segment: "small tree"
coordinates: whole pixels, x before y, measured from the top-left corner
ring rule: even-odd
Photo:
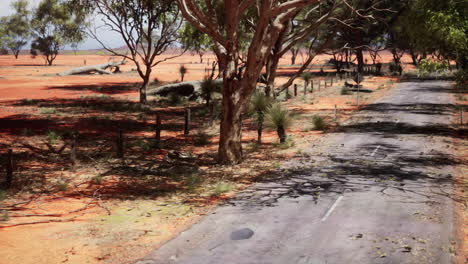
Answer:
[[[359,88],[362,82],[363,82],[364,78],[362,74],[358,72],[356,72],[353,77],[354,82],[356,83]]]
[[[188,69],[184,66],[186,65],[180,65],[179,70],[179,72],[181,76],[181,80],[182,82],[184,81],[184,77],[185,75],[188,71]]]
[[[81,0],[86,2],[96,15],[102,16],[105,29],[118,33],[122,38],[125,43],[127,49],[122,51],[122,49],[114,49],[105,44],[96,31],[90,32],[93,38],[97,40],[103,47],[107,51],[116,56],[120,56],[133,62],[136,66],[137,71],[143,82],[140,88],[140,103],[145,104],[147,100],[146,92],[149,85],[153,68],[160,63],[179,56],[182,54],[178,54],[173,56],[159,57],[178,40],[178,33],[182,23],[176,3],[171,0],[161,0],[157,1],[149,0]]]
[[[28,9],[28,1],[24,0],[17,0],[19,1],[12,2],[11,6],[15,13],[4,20],[7,20],[1,23],[5,23],[6,45],[11,51],[17,60],[19,53],[23,47],[27,44],[30,37],[30,13]]]
[[[44,56],[47,65],[51,66],[57,56],[60,49],[65,45],[84,39],[84,29],[87,24],[85,20],[86,17],[83,9],[76,5],[70,5],[59,0],[43,0],[33,14],[32,25],[34,39],[31,45],[31,54],[39,52]]]
[[[262,138],[263,124],[265,119],[265,115],[272,103],[271,98],[264,93],[257,91],[252,95],[250,102],[249,109],[250,114],[254,116],[256,121],[257,126],[258,138],[257,142],[260,144],[262,143]]]
[[[283,108],[280,103],[274,103],[268,108],[267,115],[268,120],[271,126],[273,126],[276,130],[281,143],[285,143],[287,135],[286,134],[286,130],[292,123],[292,118],[291,114],[288,110]]]
[[[202,96],[206,101],[206,106],[209,107],[211,102],[212,96],[214,92],[219,92],[220,90],[218,86],[213,79],[209,78],[205,78],[201,85],[201,90]]]
[[[302,76],[303,79],[305,84],[305,89],[306,91],[308,87],[310,83],[310,82],[312,79],[312,74],[309,72],[305,72],[307,73],[303,73]]]

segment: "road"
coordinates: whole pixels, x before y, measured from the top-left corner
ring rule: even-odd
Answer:
[[[340,130],[329,134],[292,160],[287,162],[268,179],[244,191],[198,223],[142,260],[137,264],[167,264],[171,263],[208,264],[220,263],[225,264],[264,264],[271,263],[286,264],[399,263],[445,264],[453,262],[453,202],[451,198],[453,166],[457,163],[452,156],[451,133],[449,126],[453,109],[448,82],[403,82],[389,94],[360,112],[351,120],[343,124]]]

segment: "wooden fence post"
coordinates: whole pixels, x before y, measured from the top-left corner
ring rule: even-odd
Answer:
[[[337,106],[335,103],[334,110],[334,121],[337,122]]]
[[[464,116],[463,107],[464,106],[460,106],[460,125],[463,126],[464,124],[464,119],[463,114]]]
[[[321,80],[318,80],[318,91],[320,91],[321,85]]]
[[[118,134],[116,145],[117,145],[117,157],[120,158],[124,158],[124,138],[122,129],[119,129]]]
[[[294,83],[294,96],[297,97],[297,88],[298,88],[296,83],[295,85]]]
[[[156,131],[155,146],[156,148],[160,148],[161,146],[161,118],[159,114],[156,114],[156,123],[155,127]]]
[[[215,104],[213,103],[211,103],[209,107],[210,109],[210,116],[209,125],[210,127],[213,126],[215,118]]]
[[[70,159],[72,167],[72,171],[76,170],[75,169],[76,161],[76,152],[77,144],[76,137],[76,133],[73,134],[71,145],[70,148]]]
[[[190,131],[191,114],[190,108],[186,108],[185,111],[185,118],[184,131],[184,135],[187,136],[189,135]]]
[[[6,168],[6,181],[5,185],[6,188],[10,188],[12,184],[13,180],[13,153],[12,149],[8,149],[7,153]]]

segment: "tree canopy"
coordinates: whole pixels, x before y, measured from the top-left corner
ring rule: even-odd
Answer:
[[[85,37],[85,29],[87,24],[86,19],[86,14],[83,9],[64,1],[58,0],[43,0],[34,12],[31,24],[34,38],[30,48],[32,53],[39,51],[44,57],[47,65],[51,66],[60,51],[65,45],[83,41]]]

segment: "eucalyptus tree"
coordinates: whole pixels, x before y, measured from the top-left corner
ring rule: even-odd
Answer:
[[[213,49],[223,73],[223,89],[222,112],[218,158],[220,163],[239,163],[242,159],[241,129],[242,125],[242,115],[251,96],[256,88],[256,83],[270,53],[283,30],[288,24],[292,17],[309,5],[319,3],[319,0],[296,0],[282,1],[266,0],[262,1],[248,0],[241,1],[237,0],[226,0],[222,1],[212,0],[201,1],[193,0],[176,0],[185,19],[195,27],[209,36],[213,42]],[[250,30],[244,31],[246,23],[251,24]]]
[[[207,35],[191,25],[190,23],[184,23],[183,27],[182,27],[180,36],[180,40],[184,48],[194,53],[198,54],[200,59],[200,63],[203,63],[203,55],[207,52],[211,50],[212,43],[210,39]]]
[[[84,30],[87,24],[86,21],[86,15],[82,8],[78,8],[64,1],[58,0],[42,0],[36,10],[34,10],[31,24],[33,39],[31,46],[31,53],[36,55],[39,51],[44,57],[47,65],[51,66],[60,51],[65,45],[81,41],[83,40],[85,35]]]
[[[175,2],[170,0],[85,0],[89,9],[96,17],[101,18],[103,26],[99,29],[112,31],[118,33],[124,42],[126,47],[124,50],[110,47],[99,35],[98,29],[90,31],[91,36],[99,42],[105,50],[116,56],[132,61],[136,66],[137,71],[143,82],[139,89],[140,99],[140,103],[147,103],[147,97],[146,92],[149,85],[152,72],[154,67],[163,62],[181,55],[181,54],[162,56],[167,50],[175,44],[178,39],[179,31],[183,22],[180,16],[180,12]]]
[[[15,11],[11,16],[5,17],[3,22],[4,28],[5,46],[9,48],[17,60],[20,51],[27,44],[30,37],[30,12],[28,9],[28,0],[18,0],[11,3],[11,8]]]
[[[447,1],[425,0],[415,0],[410,4],[409,8],[398,20],[393,27],[393,31],[401,37],[395,41],[395,45],[409,49],[416,63],[429,54],[435,54],[447,60],[455,60],[461,69],[467,69],[468,51],[468,2],[451,0]]]
[[[307,69],[317,54],[320,53],[327,44],[329,39],[334,35],[333,29],[328,27],[326,24],[335,14],[334,13],[340,5],[341,1],[328,1],[324,3],[320,2],[310,4],[290,18],[280,32],[278,37],[266,61],[266,73],[267,85],[266,92],[268,96],[274,84],[280,58],[290,51],[294,53],[294,49],[301,47],[307,50],[306,59],[298,70],[290,77],[288,81],[279,88],[279,90],[285,89],[291,85],[296,78],[300,77],[303,72]]]
[[[363,72],[365,63],[364,56],[364,52],[369,50],[374,51],[372,45],[375,40],[388,34],[390,27],[407,7],[408,0],[382,1],[367,0],[345,0],[341,14],[335,22],[338,29],[338,35],[341,40],[347,44],[347,48],[355,54],[358,65],[358,72]]]

